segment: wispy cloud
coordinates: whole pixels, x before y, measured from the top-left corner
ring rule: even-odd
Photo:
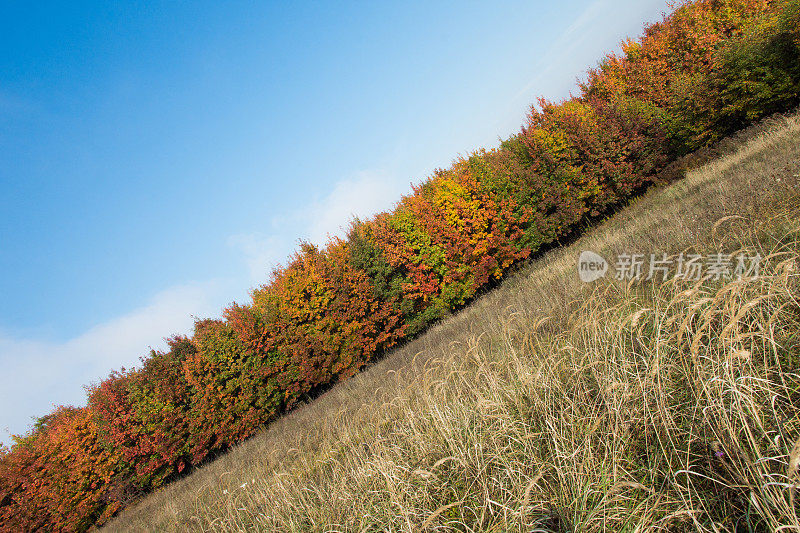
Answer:
[[[301,238],[321,247],[327,243],[329,236],[343,236],[351,220],[355,217],[364,219],[393,207],[409,186],[404,187],[387,172],[379,170],[360,171],[336,183],[327,194],[300,209],[288,211],[274,218],[272,224],[274,232],[268,235],[261,232],[231,235],[228,240],[228,245],[240,253],[248,270],[251,284],[259,284],[266,281],[271,270],[285,262],[297,245],[297,239]]]
[[[272,269],[285,259],[287,248],[286,240],[277,235],[264,235],[259,233],[231,235],[228,239],[228,245],[241,254],[249,274],[249,280],[251,284],[264,282]]]
[[[516,102],[522,98],[529,99],[540,94],[546,93],[552,83],[565,84],[570,78],[570,73],[574,73],[599,53],[607,49],[609,36],[620,42],[627,36],[640,34],[643,19],[656,21],[668,8],[667,0],[645,0],[633,5],[617,3],[607,0],[594,0],[581,13],[562,33],[541,56],[546,59],[535,66],[536,74],[512,97],[511,102]]]
[[[548,58],[547,63],[539,66],[539,71],[527,84],[514,95],[513,101],[518,100],[524,96],[528,96],[529,92],[541,84],[543,80],[552,75],[576,50],[589,40],[593,33],[592,27],[596,25],[605,26],[601,23],[613,10],[608,0],[596,0],[590,4],[586,8],[581,14],[559,37],[550,47],[548,51],[544,56]]]
[[[93,327],[80,335],[61,343],[14,338],[0,334],[0,363],[4,371],[0,374],[0,440],[8,445],[10,433],[24,433],[30,426],[32,417],[46,414],[56,405],[81,405],[85,403],[83,385],[103,379],[112,369],[137,365],[141,356],[147,355],[150,347],[157,349],[165,347],[164,338],[176,333],[189,333],[193,324],[193,316],[214,316],[219,314],[223,287],[218,281],[173,287],[156,294],[147,305]]]
[[[323,245],[329,236],[342,235],[354,217],[365,218],[391,208],[405,191],[403,187],[387,173],[382,171],[362,171],[350,178],[338,182],[328,195],[312,205],[308,211],[304,211],[303,215],[307,218],[309,225],[307,233],[311,242],[318,245]]]

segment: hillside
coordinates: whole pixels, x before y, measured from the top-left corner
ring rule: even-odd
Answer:
[[[650,189],[676,181],[718,141],[800,103],[800,0],[698,0],[684,3],[599,63],[569,100],[532,105],[520,131],[491,149],[478,150],[435,172],[385,213],[352,223],[345,238],[333,238],[322,248],[306,243],[243,303],[233,303],[217,318],[196,319],[191,335],[171,337],[166,351],[150,351],[139,368],[116,371],[89,388],[86,406],[60,406],[0,453],[0,530],[83,531],[103,524],[147,494],[192,485],[241,455],[224,453],[265,430],[296,450],[254,468],[272,477],[255,493],[258,476],[210,485],[210,501],[166,506],[197,526],[227,530],[257,523],[267,529],[306,530],[326,527],[420,529],[438,522],[474,529],[522,527],[529,519],[552,529],[594,524],[594,508],[606,523],[630,515],[634,521],[686,519],[743,520],[775,525],[785,516],[786,474],[774,473],[762,496],[754,496],[763,469],[777,468],[791,412],[783,403],[764,404],[763,398],[793,398],[785,346],[792,347],[793,287],[781,277],[791,263],[774,264],[793,243],[790,217],[779,215],[778,201],[794,195],[797,118],[766,123],[770,133],[674,187],[643,199],[580,242],[612,262],[648,257],[697,273],[697,254],[714,254],[717,273],[746,272],[745,255],[764,259],[766,276],[755,281],[687,287],[680,283],[611,283],[611,275],[588,287],[574,282],[574,249],[557,250]],[[337,386],[326,401],[304,410],[324,428],[310,433],[312,419],[290,428],[305,415],[283,415]],[[345,386],[340,385],[394,352],[391,358]],[[529,273],[508,277],[537,256]],[[256,499],[238,506],[239,494],[256,494]],[[700,461],[709,445],[716,460]],[[718,350],[738,354],[721,362]],[[743,367],[754,379],[731,374]],[[506,279],[503,289],[481,297]],[[192,473],[222,455],[222,461]]]
[[[776,531],[800,527],[794,493],[800,449],[800,362],[798,261],[800,249],[800,115],[768,121],[728,144],[724,156],[690,172],[684,181],[650,192],[567,247],[545,254],[486,296],[364,372],[271,425],[266,431],[183,480],[164,488],[108,524],[108,531],[184,530],[209,531],[715,531]],[[610,276],[586,285],[576,275],[576,260],[582,250],[593,250],[609,258],[622,253],[759,253],[763,258],[760,275],[754,278],[624,282]]]

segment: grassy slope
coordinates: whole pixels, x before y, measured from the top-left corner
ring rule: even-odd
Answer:
[[[800,405],[800,365],[797,260],[800,247],[800,116],[763,123],[722,157],[667,188],[653,190],[569,246],[546,253],[495,290],[366,371],[274,423],[262,433],[204,468],[148,497],[107,525],[106,530],[301,531],[637,531],[658,530],[755,531],[799,524],[790,483],[797,481],[793,463],[800,457]],[[610,258],[620,252],[760,251],[768,266],[759,280],[624,285],[608,278],[587,286],[577,281],[576,255],[589,248]]]

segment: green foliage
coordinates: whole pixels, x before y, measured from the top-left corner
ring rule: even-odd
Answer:
[[[718,138],[767,115],[793,107],[800,103],[800,1],[784,2],[780,13],[766,18],[763,22],[750,28],[739,38],[725,42],[716,53],[711,80],[715,97],[715,113],[714,128]]]

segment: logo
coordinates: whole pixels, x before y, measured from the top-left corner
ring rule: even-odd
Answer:
[[[720,252],[711,253],[706,255],[681,253],[671,256],[666,253],[653,253],[649,254],[624,252],[617,255],[615,262],[611,263],[614,269],[614,279],[625,282],[634,281],[666,281],[676,279],[691,281],[705,279],[711,280],[754,279],[759,277],[762,258],[760,254],[748,255],[741,253],[737,255]],[[589,283],[605,277],[609,269],[609,263],[605,258],[593,251],[582,251],[578,259],[578,273],[582,282]]]
[[[589,283],[599,279],[605,276],[608,270],[608,262],[600,255],[592,251],[582,251],[579,257],[578,264],[578,273],[582,282]]]

